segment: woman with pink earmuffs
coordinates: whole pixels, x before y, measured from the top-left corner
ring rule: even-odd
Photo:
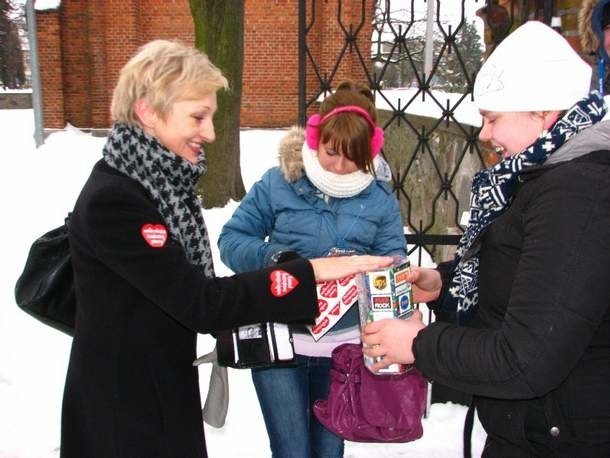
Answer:
[[[252,188],[224,227],[219,239],[220,254],[224,263],[236,272],[248,271],[288,260],[295,256],[313,257],[353,253],[406,256],[406,245],[398,202],[386,182],[390,179],[389,168],[379,153],[383,144],[383,130],[376,125],[377,114],[372,93],[367,87],[350,81],[342,81],[334,92],[321,102],[319,112],[308,119],[305,130],[293,126],[279,145],[279,166],[268,170]],[[317,399],[326,398],[330,383],[331,351],[346,342],[359,343],[360,339],[357,305],[353,304],[338,320],[333,320],[321,338],[315,335],[316,328],[291,327],[297,362],[291,367],[252,369],[252,376],[269,437],[273,457],[343,457],[344,441],[324,428],[313,415],[312,404]]]

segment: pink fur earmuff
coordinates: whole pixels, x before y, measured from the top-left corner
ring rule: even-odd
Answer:
[[[340,113],[346,112],[355,113],[364,118],[374,130],[371,140],[371,155],[374,159],[382,148],[384,141],[384,130],[376,125],[368,112],[364,109],[358,106],[352,105],[346,105],[335,108],[323,117],[318,114],[313,115],[309,117],[306,124],[305,133],[307,145],[312,149],[317,150],[319,143],[319,129],[320,125],[332,117]]]

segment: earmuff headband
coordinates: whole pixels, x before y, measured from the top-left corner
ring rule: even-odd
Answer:
[[[307,120],[306,127],[306,141],[308,146],[312,149],[317,150],[319,143],[319,129],[320,125],[332,117],[345,112],[356,113],[365,119],[373,130],[373,134],[371,137],[371,155],[374,159],[380,151],[384,142],[384,130],[376,125],[368,111],[356,105],[344,105],[334,109],[322,117],[318,114],[313,115]]]
[[[372,129],[377,127],[370,115],[369,112],[361,107],[354,105],[343,105],[345,106],[340,106],[332,110],[320,119],[318,126],[322,124],[334,116],[340,113],[349,112],[358,114],[366,120],[369,124]]]

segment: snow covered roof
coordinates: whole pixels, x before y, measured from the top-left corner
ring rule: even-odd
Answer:
[[[35,10],[39,11],[57,9],[61,4],[61,0],[35,0],[34,5]]]

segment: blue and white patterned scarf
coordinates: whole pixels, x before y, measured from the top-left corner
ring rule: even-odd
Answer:
[[[608,110],[602,97],[597,91],[593,91],[570,108],[561,119],[556,122],[550,130],[545,130],[533,144],[517,155],[505,158],[493,167],[479,172],[473,178],[470,207],[470,217],[468,226],[460,241],[455,255],[453,276],[443,303],[443,309],[457,311],[458,322],[463,323],[473,317],[478,305],[478,277],[479,265],[478,242],[482,233],[511,203],[521,172],[530,167],[541,164],[555,151],[578,133],[600,121]]]

